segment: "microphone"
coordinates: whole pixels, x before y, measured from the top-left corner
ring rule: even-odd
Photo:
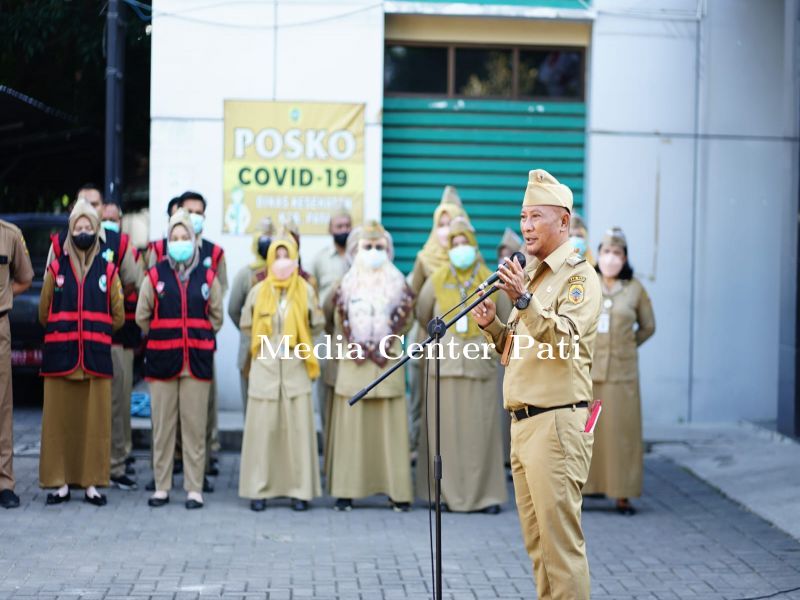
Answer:
[[[521,252],[518,251],[514,253],[513,252],[512,256],[505,259],[506,261],[511,262],[516,258],[523,270],[526,265],[526,259],[525,255]],[[496,282],[499,278],[499,274],[496,270],[490,277],[478,286],[478,290],[482,290]]]

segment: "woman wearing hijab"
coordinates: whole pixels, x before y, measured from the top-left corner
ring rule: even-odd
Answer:
[[[600,274],[604,299],[598,325],[592,368],[593,389],[594,397],[603,400],[602,412],[595,430],[591,465],[588,479],[583,489],[585,495],[605,495],[616,500],[616,510],[625,515],[633,515],[636,511],[628,499],[641,496],[643,463],[643,452],[640,391],[638,368],[638,347],[655,333],[655,319],[649,296],[640,281],[633,276],[633,270],[628,261],[628,248],[625,236],[621,229],[615,228],[606,233],[600,245],[597,270]]]
[[[70,214],[68,228],[69,233],[60,256],[50,264],[44,278],[39,307],[39,321],[45,328],[42,369],[44,380],[44,402],[41,433],[40,484],[41,488],[58,488],[55,493],[48,493],[46,504],[59,504],[70,500],[70,485],[85,488],[85,502],[98,506],[106,505],[106,497],[96,489],[108,485],[110,464],[111,386],[113,371],[111,356],[111,334],[123,325],[125,319],[121,286],[113,258],[101,255],[98,236],[100,221],[95,209],[84,200],[78,200]]]
[[[438,269],[449,262],[448,254],[450,222],[457,218],[466,218],[466,214],[456,188],[452,186],[445,186],[439,206],[434,211],[431,231],[423,247],[417,254],[413,268],[409,276],[409,284],[414,294],[418,295],[426,280]],[[411,361],[410,375],[411,393],[410,417],[411,421],[411,449],[416,452],[418,448],[424,382],[420,370],[420,361]],[[414,341],[419,342],[428,337],[424,328],[415,330]]]
[[[496,392],[497,354],[492,351],[486,359],[483,354],[466,356],[463,351],[466,344],[475,344],[481,348],[486,342],[476,322],[469,313],[451,327],[441,341],[444,351],[440,360],[441,438],[441,453],[445,471],[442,480],[442,497],[449,510],[459,512],[484,511],[493,514],[500,513],[500,505],[507,501],[500,416],[497,410]],[[480,256],[475,235],[467,221],[461,217],[451,222],[449,234],[449,261],[434,272],[423,286],[418,298],[415,311],[418,322],[424,328],[434,316],[442,314],[469,296],[491,273]],[[433,424],[435,404],[433,400],[434,366],[432,358],[428,363],[428,410],[422,419],[420,452],[428,452],[428,461],[420,458],[417,469],[416,496],[426,500],[433,486],[432,467],[434,449],[428,438],[428,430]],[[511,310],[510,303],[505,296],[498,296],[496,300],[501,321],[506,319]]]
[[[321,495],[317,441],[312,400],[312,381],[320,375],[319,362],[311,351],[314,336],[323,329],[324,321],[313,287],[300,276],[298,266],[298,249],[292,237],[273,241],[267,256],[267,278],[250,291],[244,306],[240,324],[241,330],[252,334],[249,392],[241,456],[239,496],[251,499],[251,510],[259,511],[265,510],[267,498],[289,497],[294,511],[307,510],[309,501]],[[282,358],[285,345],[291,358]],[[304,355],[302,344],[309,349]]]
[[[334,321],[334,334],[344,336],[344,345],[353,344],[362,350],[358,356],[350,355],[339,361],[331,418],[331,437],[327,476],[331,495],[337,498],[335,510],[351,511],[353,499],[386,493],[395,511],[408,511],[413,498],[409,458],[409,446],[404,373],[399,369],[352,407],[347,401],[392,365],[403,352],[398,340],[387,336],[404,334],[410,326],[413,309],[413,295],[402,274],[391,262],[392,252],[390,236],[379,223],[373,221],[364,225],[358,232],[358,245],[353,264],[333,291],[332,314],[326,315],[328,322]],[[381,352],[381,341],[389,339]]]
[[[261,230],[254,235],[252,245],[253,261],[239,270],[236,274],[232,283],[228,306],[228,313],[236,327],[239,328],[243,307],[249,292],[257,284],[266,278],[266,258],[273,234],[272,220],[268,218],[261,222]],[[237,359],[237,364],[240,374],[240,389],[243,405],[243,411],[246,411],[248,392],[248,372],[250,361],[250,336],[240,330],[240,341]]]
[[[167,258],[150,268],[142,284],[136,312],[136,321],[144,333],[149,335],[145,351],[145,377],[150,383],[153,432],[153,464],[156,488],[148,503],[152,508],[168,504],[172,484],[176,431],[179,420],[182,444],[184,487],[187,493],[186,509],[203,508],[202,488],[206,461],[206,427],[208,415],[209,390],[213,376],[213,356],[216,348],[215,335],[222,325],[222,292],[214,269],[200,261],[192,223],[187,212],[180,208],[170,219],[167,241]]]

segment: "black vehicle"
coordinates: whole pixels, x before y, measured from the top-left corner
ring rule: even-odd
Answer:
[[[25,292],[14,298],[13,307],[9,315],[11,335],[11,358],[13,375],[16,380],[20,375],[38,376],[41,365],[44,330],[38,320],[38,311],[39,301],[50,243],[50,235],[67,227],[68,219],[66,214],[19,213],[15,214],[0,215],[0,219],[12,223],[21,229],[27,245],[35,275],[31,287]]]

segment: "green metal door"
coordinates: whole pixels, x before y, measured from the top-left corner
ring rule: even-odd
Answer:
[[[574,191],[576,211],[583,206],[585,138],[585,102],[551,102],[399,98],[391,97],[384,100],[383,133],[383,155],[382,222],[393,236],[396,248],[396,265],[407,274],[411,269],[416,255],[430,232],[432,215],[445,185],[455,185],[476,230],[481,251],[491,265],[505,226],[519,233],[519,211],[527,180],[528,170],[544,168]]]

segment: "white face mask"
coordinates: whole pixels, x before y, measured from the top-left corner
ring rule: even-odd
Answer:
[[[363,250],[359,251],[357,258],[362,265],[371,269],[376,270],[383,266],[388,260],[388,255],[386,250],[371,249],[369,250]]]

